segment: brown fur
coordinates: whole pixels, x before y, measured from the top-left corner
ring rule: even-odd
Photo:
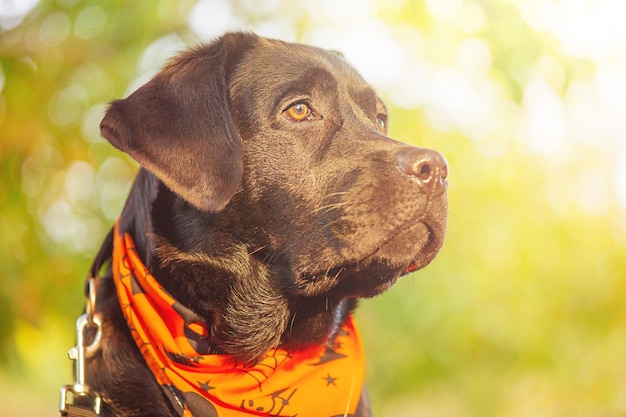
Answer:
[[[434,258],[445,237],[447,164],[437,152],[408,146],[385,137],[386,108],[374,91],[339,54],[303,45],[263,39],[251,34],[236,33],[178,55],[155,78],[123,100],[113,102],[101,125],[103,136],[142,165],[120,219],[120,230],[133,235],[140,257],[167,291],[211,326],[211,351],[251,361],[278,344],[288,349],[300,349],[326,341],[355,307],[357,298],[375,296],[390,287],[409,268],[422,268]],[[107,270],[98,292],[98,312],[104,319],[102,348],[89,360],[88,383],[105,397],[105,415],[134,416],[173,416],[172,408],[151,376],[131,338],[115,298],[113,285]],[[314,108],[310,120],[295,122],[284,115],[286,108],[301,101]],[[358,415],[370,414],[364,399]],[[111,252],[108,240],[101,250]]]

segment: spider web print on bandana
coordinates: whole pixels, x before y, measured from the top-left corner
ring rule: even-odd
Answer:
[[[164,290],[143,264],[137,255],[132,238],[129,234],[119,235],[117,224],[114,235],[113,272],[119,300],[122,310],[135,341],[157,381],[181,416],[189,417],[270,416],[326,417],[349,416],[355,413],[362,390],[364,375],[364,358],[360,335],[351,315],[335,337],[324,345],[297,352],[288,352],[282,349],[271,349],[257,364],[244,364],[227,355],[202,354],[201,346],[209,344],[206,327],[195,314],[180,304]]]

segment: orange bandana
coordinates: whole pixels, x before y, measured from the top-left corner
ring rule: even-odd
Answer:
[[[119,301],[131,332],[150,369],[181,416],[215,416],[226,417],[243,415],[317,417],[348,416],[355,412],[360,398],[364,376],[364,359],[360,336],[351,316],[336,337],[326,345],[311,348],[300,352],[288,352],[282,349],[272,349],[255,365],[242,364],[229,355],[203,354],[199,346],[207,345],[207,330],[204,324],[189,319],[193,314],[179,303],[163,289],[139,259],[130,235],[119,236],[116,225],[114,236],[113,270]]]

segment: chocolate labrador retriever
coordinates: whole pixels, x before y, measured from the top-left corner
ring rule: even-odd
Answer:
[[[240,33],[233,33],[174,57],[154,78],[125,99],[112,102],[101,124],[101,134],[116,147],[132,156],[141,166],[121,216],[104,243],[92,269],[98,289],[90,303],[91,320],[99,319],[101,336],[86,354],[85,386],[102,400],[101,415],[130,416],[309,416],[370,415],[367,397],[363,390],[363,355],[352,313],[359,298],[376,296],[390,287],[402,275],[426,266],[436,255],[444,239],[447,208],[447,164],[438,152],[400,143],[387,137],[387,112],[380,98],[339,53]]]

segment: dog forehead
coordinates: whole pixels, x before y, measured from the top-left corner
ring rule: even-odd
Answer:
[[[340,53],[308,45],[263,38],[259,38],[253,47],[248,49],[237,66],[235,78],[238,83],[247,81],[252,84],[266,81],[269,85],[280,84],[299,79],[305,74],[315,72],[326,72],[330,77],[342,82],[348,82],[365,86],[368,85],[358,73],[343,57]]]
[[[263,101],[275,99],[279,96],[291,93],[301,93],[305,95],[318,88],[334,96],[344,94],[349,100],[370,113],[378,111],[385,112],[385,106],[375,91],[349,63],[340,52],[307,45],[257,37],[253,47],[249,48],[242,56],[231,77],[230,89],[235,96],[253,98]]]

